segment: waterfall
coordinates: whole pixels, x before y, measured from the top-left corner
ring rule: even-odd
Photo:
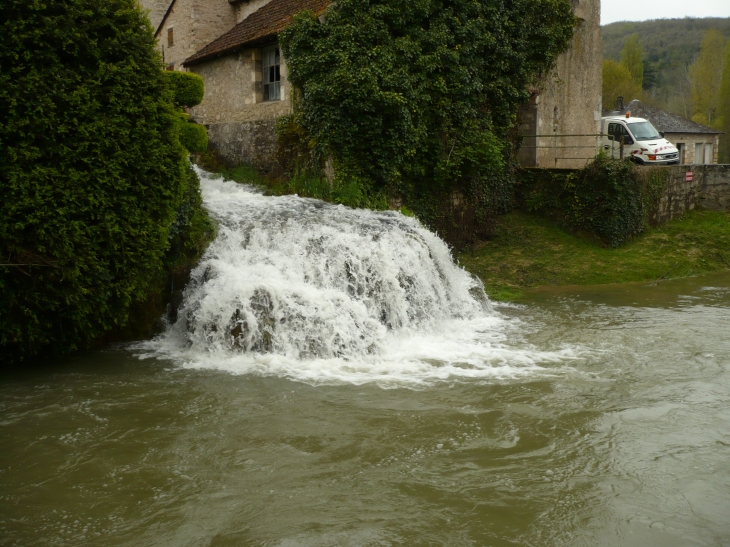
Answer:
[[[295,196],[267,197],[251,186],[236,184],[198,170],[205,205],[218,223],[218,235],[193,272],[176,324],[158,339],[144,345],[145,355],[171,358],[188,366],[283,376],[310,382],[345,381],[355,382],[403,380],[420,382],[457,376],[476,377],[523,374],[537,367],[536,361],[546,358],[525,350],[509,349],[504,343],[509,325],[493,310],[480,281],[455,264],[445,243],[414,219],[393,211],[381,212],[358,210]]]

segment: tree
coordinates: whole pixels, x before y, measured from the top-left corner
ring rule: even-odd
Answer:
[[[693,113],[692,120],[707,125],[713,125],[718,115],[718,109],[720,105],[720,89],[722,77],[725,50],[727,41],[721,33],[716,30],[712,29],[705,33],[701,47],[700,54],[690,68],[690,76],[692,93]]]
[[[149,22],[133,0],[46,0],[42,1],[4,0],[1,7],[0,33],[0,362],[18,361],[48,350],[63,353],[86,347],[110,329],[125,325],[131,305],[146,298],[162,268],[163,255],[182,227],[177,223],[175,235],[171,231],[179,204],[197,192],[187,170],[186,153],[178,141],[172,95],[165,80]]]
[[[470,201],[486,208],[505,206],[511,194],[506,180],[507,136],[514,124],[518,107],[529,99],[528,85],[537,83],[539,73],[547,74],[558,54],[568,48],[575,20],[567,0],[338,0],[328,12],[323,24],[311,13],[295,17],[294,24],[279,35],[292,83],[301,91],[296,118],[319,158],[332,158],[338,178],[346,178],[376,191],[387,189],[400,193],[426,223],[434,219],[435,210],[457,186]]]
[[[720,151],[720,163],[730,163],[730,43],[729,41],[724,59],[724,64],[722,74],[722,78],[719,95],[718,117],[716,126],[726,134],[721,136]]]
[[[621,65],[627,69],[633,80],[641,89],[643,87],[644,73],[643,52],[639,40],[638,34],[633,34],[626,39],[623,50],[621,52]]]
[[[621,64],[610,60],[603,60],[602,75],[603,79],[602,86],[602,98],[603,104],[606,109],[613,108],[616,103],[618,97],[623,97],[625,103],[641,97],[641,87],[633,79],[627,68]]]

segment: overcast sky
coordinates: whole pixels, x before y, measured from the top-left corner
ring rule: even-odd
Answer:
[[[601,0],[601,24],[603,25],[618,21],[641,21],[651,19],[693,17],[730,17],[730,0],[663,0],[659,1],[615,0]]]

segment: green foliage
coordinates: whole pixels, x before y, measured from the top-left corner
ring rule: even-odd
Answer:
[[[701,46],[700,54],[689,70],[692,96],[693,110],[692,120],[705,125],[713,125],[716,121],[720,104],[720,89],[722,81],[724,58],[728,43],[724,36],[716,30],[712,29],[705,33]]]
[[[175,115],[149,23],[134,0],[47,0],[43,3],[20,0],[5,0],[0,21],[0,281],[0,361],[18,361],[46,351],[61,353],[86,347],[107,332],[125,325],[131,305],[144,301],[162,272],[165,253],[186,224],[180,209],[190,192],[195,192],[186,165],[185,153],[178,140]]]
[[[631,79],[638,85],[640,89],[643,87],[644,75],[643,53],[638,34],[633,34],[627,38],[624,47],[621,52],[621,59],[620,64],[627,69],[631,76]]]
[[[717,30],[726,38],[730,38],[730,18],[709,18],[701,19],[686,18],[682,19],[663,19],[640,22],[619,22],[602,27],[602,40],[605,59],[620,61],[620,53],[628,36],[635,34],[639,35],[644,55],[644,101],[663,109],[690,119],[696,114],[692,105],[692,97],[689,73],[689,67],[700,54],[702,40],[706,32],[711,29]],[[711,124],[706,115],[701,120]]]
[[[704,33],[711,29],[716,29],[727,38],[730,38],[730,18],[713,18],[658,19],[638,22],[617,22],[602,27],[602,41],[604,58],[619,61],[627,38],[636,33],[640,38],[645,62],[651,63],[660,68],[679,67],[691,64],[699,53]]]
[[[519,198],[528,210],[551,215],[566,227],[593,235],[612,247],[619,247],[631,238],[644,232],[664,190],[668,177],[666,169],[641,170],[628,159],[614,160],[601,155],[582,170],[568,173],[562,172],[554,173],[545,180],[538,180],[535,174],[528,172],[522,174]]]
[[[604,109],[612,109],[616,104],[617,98],[621,96],[624,97],[625,105],[632,100],[641,98],[641,87],[632,78],[628,69],[623,65],[611,60],[604,60],[602,68],[602,101]]]
[[[184,107],[191,108],[200,104],[204,97],[204,81],[202,77],[194,73],[177,71],[165,71],[164,73],[174,97],[174,105],[180,108]]]
[[[191,153],[199,154],[205,152],[208,147],[208,136],[205,126],[191,122],[186,115],[181,115],[177,120],[177,127],[180,143]]]
[[[361,196],[400,195],[423,221],[435,226],[453,192],[458,191],[484,215],[509,208],[512,180],[509,174],[511,159],[507,138],[519,106],[529,98],[528,84],[536,83],[538,73],[547,73],[558,54],[566,49],[572,36],[574,19],[569,1],[563,0],[417,0],[340,0],[328,12],[324,24],[310,13],[301,14],[279,35],[292,84],[300,91],[300,98],[289,136],[298,133],[302,143],[294,155],[310,154],[314,166],[321,169],[328,160],[336,171],[334,186],[344,189],[359,187]]]
[[[518,300],[523,289],[540,286],[589,285],[616,283],[655,281],[661,277],[682,277],[711,272],[727,271],[730,266],[730,212],[695,209],[682,217],[657,227],[653,227],[620,248],[612,248],[565,231],[555,222],[543,216],[516,211],[496,219],[497,223],[488,244],[473,248],[457,256],[461,265],[481,278],[490,297],[500,300]]]
[[[720,147],[720,163],[730,163],[730,41],[725,56],[721,83],[717,125],[725,134],[721,136]]]

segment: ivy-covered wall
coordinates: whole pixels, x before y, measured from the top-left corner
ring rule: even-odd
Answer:
[[[530,97],[529,87],[540,84],[540,75],[548,72],[559,54],[568,48],[576,21],[568,0],[339,0],[322,20],[311,14],[301,14],[279,35],[292,84],[300,91],[293,122],[302,128],[302,141],[310,153],[315,169],[330,161],[336,178],[354,181],[366,191],[400,197],[425,222],[445,235],[450,221],[453,192],[459,192],[474,211],[477,226],[485,217],[507,210],[511,205],[513,170],[512,132],[518,107]]]
[[[519,206],[528,211],[540,213],[551,217],[565,228],[596,237],[608,245],[617,248],[633,237],[642,233],[656,214],[660,201],[666,190],[668,174],[666,169],[659,168],[641,169],[629,160],[615,160],[600,156],[581,170],[547,169],[534,169],[522,170],[518,176],[515,198]]]

